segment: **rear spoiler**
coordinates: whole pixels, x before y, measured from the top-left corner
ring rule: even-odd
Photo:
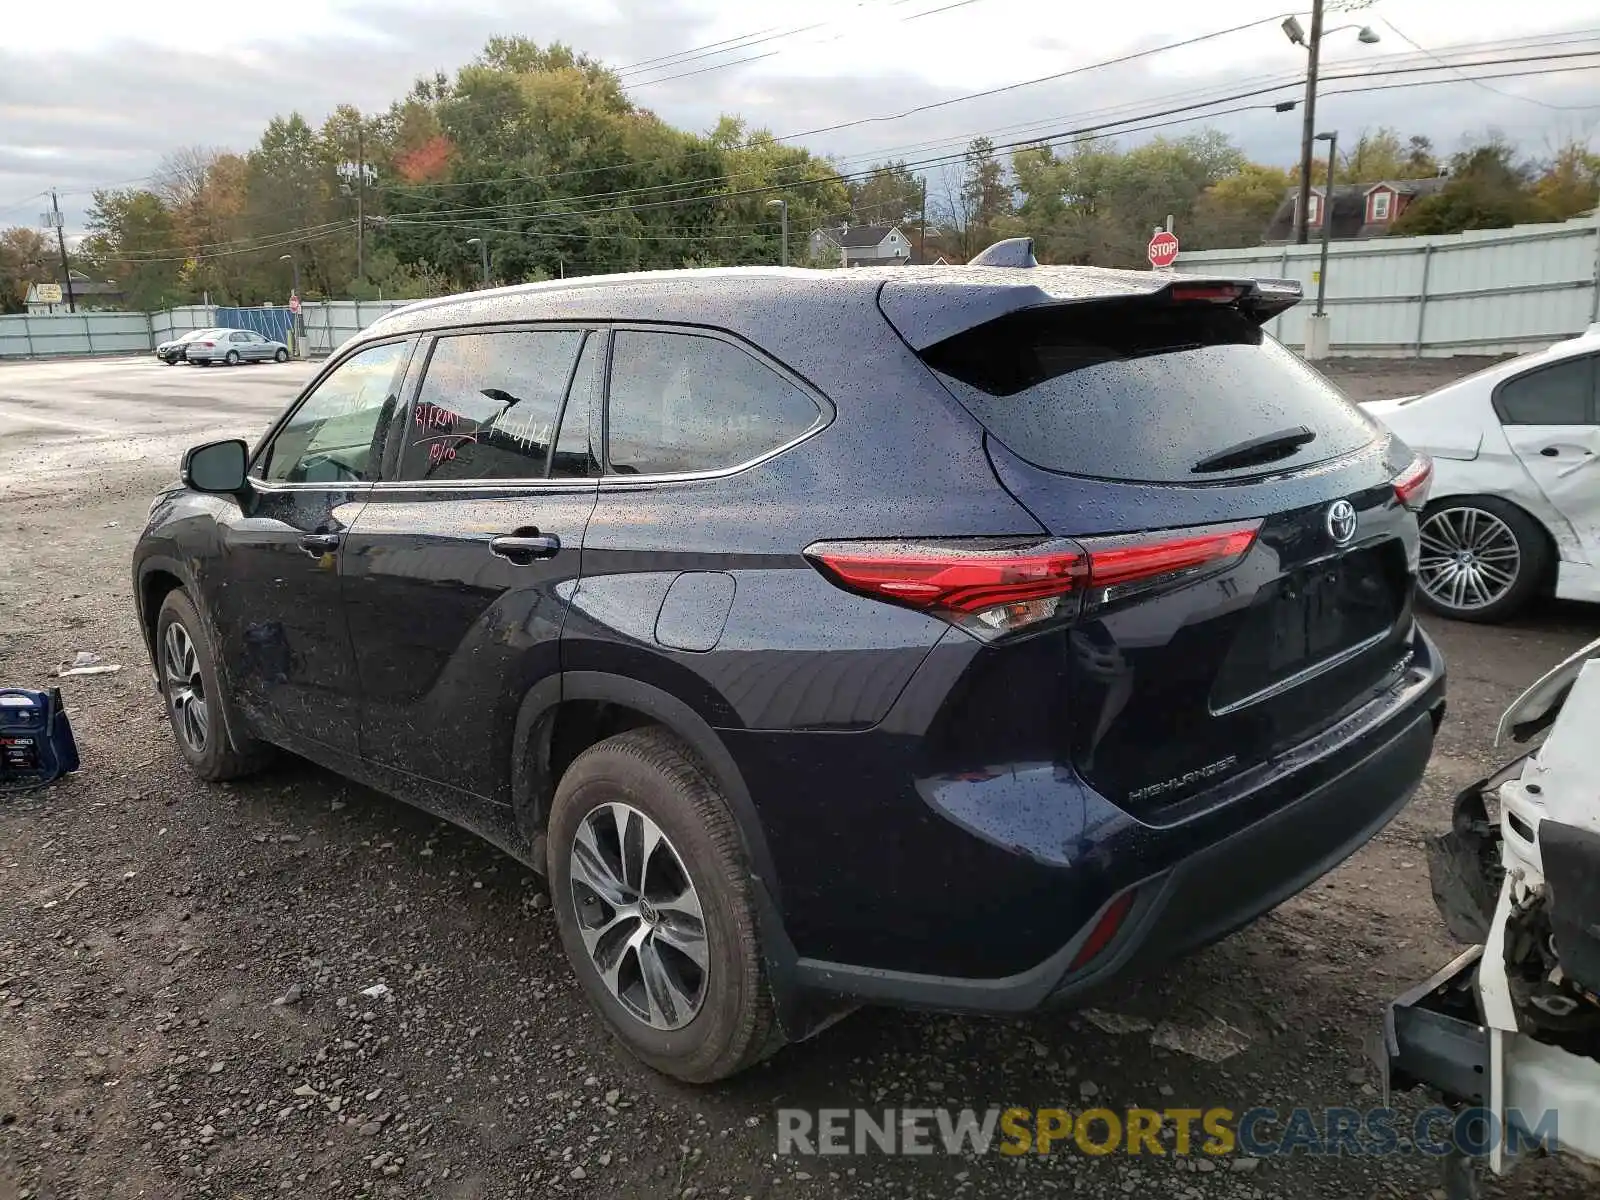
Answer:
[[[1032,238],[1018,238],[990,247],[965,267],[944,267],[925,273],[897,275],[885,281],[879,293],[879,309],[912,350],[920,352],[951,337],[1017,312],[1092,303],[1214,304],[1232,306],[1259,325],[1299,303],[1303,297],[1300,283],[1289,279],[1194,275],[1074,266],[1040,266],[1034,261]]]

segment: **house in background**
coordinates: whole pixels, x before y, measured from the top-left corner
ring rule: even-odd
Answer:
[[[813,230],[809,240],[810,259],[817,262],[838,261],[844,266],[891,265],[910,262],[913,256],[911,240],[897,227],[883,226],[842,226]]]
[[[73,305],[68,304],[66,282],[55,280],[55,286],[60,288],[61,298],[58,303],[40,296],[40,284],[31,284],[24,301],[28,315],[32,316],[70,313],[74,306],[78,312],[122,310],[125,306],[126,296],[122,287],[113,280],[97,281],[76,270],[69,272]]]
[[[1331,240],[1353,240],[1386,236],[1392,232],[1393,224],[1417,198],[1437,193],[1449,180],[1444,177],[1411,180],[1385,180],[1374,183],[1336,185],[1330,207],[1324,187],[1311,188],[1307,227],[1311,242],[1321,240],[1323,219],[1331,206]],[[1269,224],[1263,240],[1265,244],[1282,244],[1293,240],[1298,196],[1297,189],[1290,189]]]

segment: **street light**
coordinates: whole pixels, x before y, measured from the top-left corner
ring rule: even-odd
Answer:
[[[1326,190],[1322,214],[1322,232],[1315,316],[1324,317],[1324,302],[1327,279],[1329,248],[1335,203],[1334,199],[1337,144],[1338,135],[1336,131],[1315,134],[1315,140],[1329,143]]]
[[[487,288],[490,283],[490,275],[487,243],[483,238],[474,237],[467,240],[466,245],[479,245],[481,262],[482,280],[482,287]]]
[[[1343,25],[1325,30],[1323,26],[1325,0],[1314,0],[1309,35],[1297,18],[1292,16],[1283,21],[1281,26],[1287,38],[1294,44],[1302,46],[1308,52],[1308,68],[1303,125],[1299,188],[1295,218],[1295,241],[1304,245],[1308,240],[1308,216],[1315,121],[1315,111],[1321,42],[1327,36],[1346,29],[1359,28],[1358,39],[1361,43],[1371,45],[1381,40],[1377,32],[1369,26]]]
[[[788,203],[786,199],[775,199],[767,202],[767,208],[777,207],[780,209],[781,230],[780,266],[788,266]]]
[[[295,344],[294,348],[296,357],[303,357],[304,334],[302,317],[300,311],[300,276],[297,256],[291,252],[280,256],[279,261],[287,261],[291,263],[293,275],[291,295],[292,305],[292,321]]]

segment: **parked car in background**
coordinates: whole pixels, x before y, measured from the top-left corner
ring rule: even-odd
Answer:
[[[189,363],[204,366],[220,363],[232,366],[245,362],[275,361],[286,362],[290,353],[284,343],[268,339],[253,331],[233,329],[217,329],[209,331],[208,335],[187,343],[185,357]]]
[[[186,360],[186,352],[190,343],[217,335],[225,331],[215,328],[194,329],[176,338],[162,343],[155,348],[155,356],[169,366]]]
[[[473,829],[548,877],[559,937],[596,1011],[632,1052],[659,1070],[699,1083],[728,1076],[860,1002],[1014,1014],[1066,999],[1224,936],[1296,893],[1366,843],[1403,805],[1422,776],[1444,708],[1444,664],[1413,616],[1417,527],[1429,466],[1261,329],[1300,296],[1294,285],[1076,267],[867,267],[849,271],[701,270],[552,282],[419,302],[381,318],[338,353],[257,444],[219,441],[189,451],[178,484],[153,503],[132,564],[138,615],[180,753],[205,780],[242,776],[281,746]]]
[[[1461,620],[1491,622],[1509,619],[1537,594],[1600,603],[1600,324],[1577,337],[1494,366],[1423,395],[1365,404],[1364,408],[1413,447],[1432,456],[1436,471],[1430,501],[1422,516],[1419,583],[1424,604],[1439,613]]]

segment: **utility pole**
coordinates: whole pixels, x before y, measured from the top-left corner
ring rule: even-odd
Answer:
[[[1325,316],[1324,304],[1326,291],[1332,220],[1334,209],[1332,201],[1336,163],[1338,132],[1334,131],[1316,135],[1316,140],[1326,140],[1329,145],[1328,156],[1327,201],[1322,216],[1322,227],[1315,317]]]
[[[357,222],[358,226],[357,265],[357,281],[364,280],[364,193],[366,169],[364,159],[364,128],[358,116],[357,127]]]
[[[1318,81],[1320,47],[1323,35],[1324,15],[1324,0],[1313,0],[1310,32],[1306,44],[1308,68],[1304,107],[1299,189],[1295,218],[1296,240],[1297,244],[1306,244],[1308,240],[1308,222],[1315,127],[1315,110]],[[1331,191],[1324,207],[1331,207]]]
[[[56,232],[66,294],[70,313],[75,313],[75,300],[69,263],[64,241],[63,220],[60,210],[56,191],[52,188],[51,193],[52,207],[51,220]]]
[[[922,265],[927,265],[926,254],[927,200],[927,178],[925,174],[921,181],[921,196],[919,230],[919,257]]]
[[[767,202],[767,208],[777,207],[780,211],[781,230],[780,235],[780,266],[788,266],[788,199],[774,199]]]

